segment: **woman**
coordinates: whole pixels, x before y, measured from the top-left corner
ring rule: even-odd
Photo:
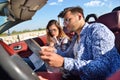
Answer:
[[[65,51],[69,45],[70,38],[65,34],[59,23],[55,20],[50,20],[47,25],[46,29],[47,35],[47,42],[49,46],[54,47],[58,50]]]
[[[58,21],[53,19],[49,21],[46,27],[47,37],[47,42],[48,46],[50,46],[56,49],[56,51],[60,51],[60,53],[66,51],[70,43],[70,39],[65,33],[58,22],[56,22]],[[51,67],[46,64],[47,68],[48,71],[53,72],[57,72],[61,71],[60,68],[57,68]]]

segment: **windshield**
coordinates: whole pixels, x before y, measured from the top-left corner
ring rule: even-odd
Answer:
[[[42,28],[46,28],[46,24],[47,24],[49,20],[54,19],[58,19],[58,17],[57,17],[60,11],[62,11],[64,8],[72,6],[80,6],[84,9],[85,17],[89,14],[93,14],[93,13],[97,15],[98,16],[99,16],[106,13],[110,12],[116,7],[120,5],[120,0],[115,0],[117,1],[113,0],[48,0],[46,5],[44,5],[41,9],[37,11],[33,17],[31,18],[32,19],[18,24],[11,28],[10,27],[10,32],[15,31],[21,31],[27,29],[25,30],[29,29],[32,30]],[[0,24],[4,23],[4,22],[6,18],[1,18],[0,16]],[[0,0],[0,2],[4,1],[6,0]],[[61,20],[61,25],[63,25],[62,21]]]
[[[2,16],[0,16],[0,25],[4,24],[2,23],[6,21],[6,17]]]

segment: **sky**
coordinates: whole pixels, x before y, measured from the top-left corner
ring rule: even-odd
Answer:
[[[83,8],[85,17],[86,17],[86,15],[93,13],[94,13],[98,16],[100,16],[101,15],[112,11],[112,9],[118,6],[120,6],[120,0],[48,0],[48,2],[39,10],[38,10],[32,18],[32,20],[29,20],[21,23],[17,25],[10,29],[10,31],[14,31],[13,30],[17,31],[21,31],[25,29],[29,29],[31,30],[41,28],[45,28],[49,20],[54,19],[58,19],[57,16],[64,8],[72,6],[81,6]]]

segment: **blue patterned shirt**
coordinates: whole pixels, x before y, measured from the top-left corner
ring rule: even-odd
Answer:
[[[105,78],[109,76],[113,73],[120,68],[120,56],[115,46],[115,37],[113,33],[104,25],[100,23],[94,23],[90,24],[86,23],[83,28],[79,36],[80,36],[80,40],[77,49],[77,54],[73,56],[76,58],[72,58],[64,57],[64,66],[63,66],[65,70],[67,70],[71,72],[75,75],[79,75],[82,80],[105,80]],[[72,52],[71,56],[73,54]]]

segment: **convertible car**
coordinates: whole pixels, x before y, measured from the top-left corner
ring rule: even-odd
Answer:
[[[34,52],[38,53],[37,51],[41,49],[38,47],[46,45],[46,36],[44,35],[42,36],[41,36],[25,40],[10,44],[9,45],[4,42],[5,41],[0,40],[0,80],[62,80],[61,76],[63,75],[60,73],[38,72],[35,72],[24,62],[22,58],[28,57],[29,56]],[[25,21],[29,20],[33,17],[37,10],[41,9],[47,2],[47,0],[1,0],[0,3],[0,16],[6,16],[7,18],[7,22],[6,22],[1,25],[0,26],[0,34],[4,32],[10,28],[13,27],[18,24]],[[86,17],[85,21],[89,23],[98,22],[102,23],[109,27],[110,30],[113,31],[116,37],[116,46],[119,52],[120,52],[120,7],[117,7],[112,11],[108,13],[102,15],[98,17],[97,18],[95,14],[90,14]],[[91,22],[89,20],[92,16],[95,20]],[[34,49],[31,47],[30,47],[31,45],[35,47],[37,48],[35,49]],[[38,56],[40,55],[38,54],[37,54]],[[28,15],[25,15],[26,14]]]

